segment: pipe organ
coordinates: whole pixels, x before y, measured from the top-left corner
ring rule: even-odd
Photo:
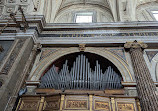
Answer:
[[[124,87],[121,84],[122,77],[117,73],[116,73],[112,67],[113,66],[108,66],[104,73],[97,59],[96,62],[96,64],[94,70],[90,67],[90,63],[85,55],[81,54],[76,57],[76,59],[73,63],[73,64],[71,68],[68,66],[68,60],[65,61],[62,68],[59,72],[57,71],[55,65],[54,65],[46,72],[44,76],[41,77],[41,83],[39,87],[40,88],[51,88],[64,90],[68,89],[93,90],[97,90],[114,89],[120,89]]]

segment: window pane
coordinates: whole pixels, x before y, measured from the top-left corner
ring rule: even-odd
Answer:
[[[76,23],[92,23],[92,16],[81,15],[77,15],[76,19]]]
[[[158,11],[152,11],[153,14],[157,13],[158,15]]]
[[[158,21],[158,12],[157,14],[153,14],[156,20]]]

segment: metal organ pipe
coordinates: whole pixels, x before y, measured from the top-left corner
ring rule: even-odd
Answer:
[[[80,89],[97,90],[114,89],[118,89],[122,88],[121,81],[122,80],[121,76],[116,73],[111,66],[108,67],[104,73],[103,73],[99,63],[97,59],[96,64],[94,71],[91,69],[90,64],[88,61],[88,60],[85,55],[81,54],[82,55],[79,55],[73,63],[73,67],[70,68],[70,70],[69,72],[68,65],[68,61],[67,59],[63,65],[63,67],[58,73],[56,70],[55,66],[53,65],[50,70],[47,71],[45,75],[41,78],[41,83],[39,87],[40,88],[46,88],[63,89]]]

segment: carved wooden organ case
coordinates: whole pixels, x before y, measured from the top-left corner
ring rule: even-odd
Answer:
[[[112,63],[105,59],[97,55],[92,54],[88,53],[74,53],[76,54],[67,55],[56,61],[49,67],[41,77],[39,86],[36,91],[36,95],[28,95],[22,96],[17,107],[17,111],[65,111],[73,111],[77,110],[86,111],[139,111],[139,101],[136,101],[136,98],[130,97],[125,96],[125,92],[121,83],[122,79],[121,75],[117,69]]]

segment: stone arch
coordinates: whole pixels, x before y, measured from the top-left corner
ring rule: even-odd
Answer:
[[[104,48],[97,48],[87,47],[85,50],[85,52],[88,52],[96,54],[101,56],[112,62],[117,68],[120,72],[123,78],[124,82],[130,82],[134,81],[133,77],[130,72],[129,69],[129,67],[126,62],[122,60],[121,57],[117,57],[115,54]],[[32,76],[30,78],[31,81],[38,81],[45,70],[48,66],[52,64],[52,62],[65,55],[77,52],[80,52],[79,49],[74,47],[75,48],[64,48],[57,51],[51,54],[40,62],[36,68],[33,72]]]

